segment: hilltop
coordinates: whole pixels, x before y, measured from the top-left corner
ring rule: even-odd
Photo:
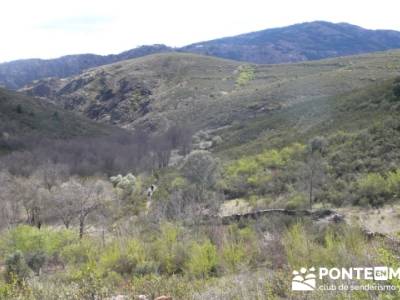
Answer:
[[[45,60],[35,59],[21,60],[0,64],[0,84],[9,88],[16,89],[20,88],[32,81],[49,77],[62,78],[79,74],[83,71],[92,68],[152,54],[176,51],[194,53],[251,63],[266,64],[275,64],[317,60],[327,58],[374,52],[400,48],[400,32],[388,30],[370,30],[346,23],[333,23],[317,21],[278,28],[268,29],[236,36],[201,42],[179,48],[173,48],[163,45],[142,46],[114,55],[108,55],[104,56],[91,54],[71,55],[55,59]]]
[[[400,52],[395,51],[285,65],[254,65],[193,54],[173,53],[152,55],[92,69],[80,75],[64,79],[52,79],[40,81],[24,89],[24,93],[47,99],[65,108],[82,114],[94,120],[118,125],[127,128],[144,127],[152,131],[164,130],[174,123],[191,124],[194,130],[208,130],[270,116],[275,112],[302,103],[318,103],[324,99],[362,88],[379,81],[395,77],[400,71]]]
[[[104,55],[106,56],[91,54],[69,55],[54,59],[32,59],[18,60],[0,64],[0,85],[12,89],[17,89],[35,80],[50,77],[62,78],[78,74],[82,71],[91,68],[115,62],[161,52],[167,52],[172,49],[164,45],[151,45],[138,47],[118,54]]]
[[[193,44],[182,48],[182,50],[197,53],[248,62],[266,64],[295,62],[313,60],[380,51],[398,48],[400,47],[400,33],[392,30],[369,30],[361,27],[346,23],[333,23],[321,21],[316,21],[279,28],[268,29],[240,35],[203,42]]]

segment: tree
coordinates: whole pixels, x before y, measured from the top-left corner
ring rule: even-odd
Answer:
[[[70,174],[68,166],[60,164],[55,164],[47,162],[37,167],[36,171],[31,175],[35,177],[41,182],[43,187],[50,191],[53,187],[58,185],[61,183],[66,181]]]
[[[52,200],[51,205],[54,216],[61,219],[66,228],[68,229],[71,223],[76,217],[77,213],[76,202],[76,191],[81,187],[75,180],[71,180],[63,183],[59,186],[55,187],[52,191]]]
[[[172,142],[173,141],[168,138],[168,136],[164,134],[165,135],[159,135],[154,137],[151,142],[152,144],[153,151],[153,155],[155,162],[156,168],[160,169],[164,168],[168,166],[171,155],[171,152],[173,148]]]
[[[400,77],[398,77],[394,80],[393,89],[393,93],[396,98],[400,98]]]
[[[0,201],[1,205],[0,216],[0,229],[4,226],[9,226],[18,222],[20,213],[20,205],[19,201],[16,201],[14,194],[13,177],[8,172],[2,171],[4,172],[0,172]]]
[[[82,238],[84,234],[84,229],[86,220],[89,215],[102,208],[103,208],[114,199],[114,195],[112,186],[110,183],[100,180],[80,180],[75,183],[76,191],[75,193],[76,195],[77,214],[79,222],[79,237]]]
[[[182,172],[185,178],[190,182],[196,187],[198,200],[202,200],[201,198],[207,189],[212,189],[215,185],[217,181],[219,174],[219,169],[217,160],[213,157],[211,153],[207,151],[193,151],[186,159],[182,168]]]
[[[208,199],[215,199],[215,197],[208,192],[214,189],[219,177],[219,165],[217,160],[207,151],[194,151],[188,155],[182,167],[182,174],[190,184],[184,188],[182,197],[188,202],[202,203]]]
[[[318,181],[320,181],[323,175],[323,156],[327,143],[324,137],[316,137],[311,139],[308,146],[309,150],[307,163],[309,168],[309,204],[311,210],[314,200],[314,190],[316,183],[316,179],[318,174]]]
[[[194,151],[190,154],[189,154],[184,163],[182,170],[184,177],[193,183],[204,188],[210,188],[214,186],[217,180],[219,174],[218,169],[218,163],[216,159],[212,155],[210,152],[206,151],[198,150],[200,151]]]
[[[48,195],[48,191],[41,186],[41,182],[37,178],[33,176],[29,177],[23,177],[19,176],[13,178],[13,194],[15,201],[18,201],[24,208],[26,213],[27,219],[27,223],[33,226],[41,227],[42,223],[42,215],[46,200]]]

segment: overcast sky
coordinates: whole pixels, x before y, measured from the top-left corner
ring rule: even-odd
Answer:
[[[323,20],[335,22],[346,22],[372,29],[389,29],[400,30],[400,0],[394,0],[334,0],[217,0],[145,0],[141,1],[127,0],[2,0],[0,14],[0,62],[24,58],[52,58],[70,54],[87,53],[106,54],[122,52],[140,45],[162,43],[171,46],[181,46],[196,42],[269,28],[289,25],[306,21]]]

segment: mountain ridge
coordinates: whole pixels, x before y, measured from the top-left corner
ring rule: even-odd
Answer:
[[[365,29],[359,26],[347,23],[332,23],[324,21],[313,21],[282,27],[262,30],[193,44],[181,48],[185,51],[193,52],[197,53],[255,63],[274,63],[295,62],[366,53],[400,48],[400,32],[392,30],[373,30]]]
[[[400,51],[391,51],[292,64],[263,65],[245,64],[239,62],[201,55],[177,52],[150,55],[92,69],[71,78],[42,80],[23,89],[29,95],[48,99],[66,109],[80,113],[94,120],[130,129],[143,128],[160,133],[174,123],[190,124],[193,130],[211,130],[256,117],[266,116],[272,111],[280,110],[293,104],[321,99],[364,87],[374,82],[395,77],[400,70]]]
[[[160,44],[142,46],[122,52],[118,54],[103,55],[89,54],[84,54],[68,55],[53,59],[29,59],[17,60],[0,64],[0,84],[11,89],[17,89],[35,80],[51,77],[62,78],[78,74],[84,70],[124,60],[143,56],[155,53],[159,53],[171,51],[171,48]]]
[[[258,31],[196,43],[179,48],[174,48],[159,44],[143,46],[117,54],[104,56],[92,54],[71,55],[51,60],[20,60],[0,64],[0,85],[13,89],[18,89],[35,80],[51,77],[62,78],[79,74],[84,70],[125,60],[153,54],[176,51],[200,54],[244,62],[263,64],[269,64],[290,63],[374,52],[400,48],[400,32],[392,30],[371,30],[347,23],[332,23],[324,21],[314,21]]]

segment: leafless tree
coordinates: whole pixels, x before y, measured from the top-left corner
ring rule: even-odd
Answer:
[[[79,223],[79,237],[82,238],[84,234],[84,230],[86,221],[88,216],[98,210],[102,208],[113,201],[114,197],[113,188],[111,184],[105,181],[101,180],[92,180],[77,180],[74,184],[76,189],[75,192],[77,208],[77,215]]]
[[[322,137],[315,137],[310,141],[308,146],[309,150],[308,156],[307,163],[309,171],[309,204],[311,210],[313,205],[314,199],[314,192],[315,186],[320,185],[324,176],[324,166],[323,155],[326,148],[326,140]]]

